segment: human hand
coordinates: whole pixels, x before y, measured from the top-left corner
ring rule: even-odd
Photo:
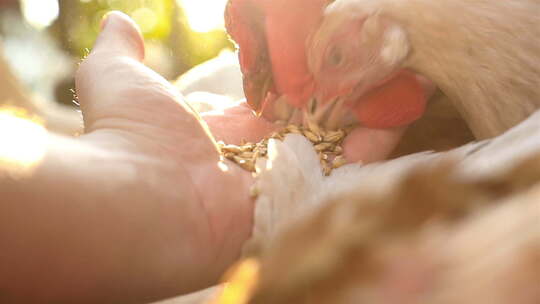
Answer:
[[[143,41],[133,22],[123,14],[111,13],[103,23],[103,30],[92,52],[82,64],[77,75],[77,91],[84,119],[86,133],[80,137],[83,141],[115,151],[132,160],[138,173],[134,183],[144,188],[150,187],[143,197],[132,197],[131,193],[120,193],[117,199],[128,203],[134,199],[145,199],[148,204],[178,204],[177,224],[188,231],[191,236],[188,243],[180,246],[189,246],[191,271],[175,272],[185,280],[189,279],[189,285],[171,287],[176,292],[203,287],[220,276],[222,271],[238,256],[242,244],[250,235],[252,223],[252,203],[248,190],[252,182],[251,174],[226,160],[220,166],[220,157],[213,138],[197,113],[191,110],[171,84],[141,63],[144,55]],[[253,116],[248,108],[238,107],[227,110],[227,115],[208,119],[211,128],[217,131],[218,139],[238,141],[242,138],[252,139],[261,138],[273,129],[272,125]],[[250,130],[248,135],[237,130]],[[163,266],[173,268],[178,265],[171,264]],[[171,279],[170,285],[180,280]]]

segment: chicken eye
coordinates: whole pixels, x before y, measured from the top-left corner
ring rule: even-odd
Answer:
[[[327,59],[330,66],[334,67],[338,67],[342,65],[344,61],[344,56],[341,50],[337,48],[333,48],[330,52]]]

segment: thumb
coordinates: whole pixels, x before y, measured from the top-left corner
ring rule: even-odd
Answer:
[[[118,12],[112,12],[107,15],[102,24],[102,30],[91,53],[81,64],[76,76],[76,89],[84,120],[86,134],[99,130],[118,130],[125,134],[142,136],[163,146],[177,147],[179,143],[189,142],[194,151],[202,155],[216,155],[216,150],[210,139],[208,132],[196,113],[184,101],[177,89],[165,79],[142,63],[144,52],[143,39],[135,23],[127,16]]]
[[[121,96],[125,96],[131,82],[139,82],[136,70],[144,69],[141,63],[144,57],[144,42],[137,25],[125,14],[115,11],[107,14],[102,20],[100,33],[91,52],[80,65],[76,75],[76,87],[77,95],[83,115],[86,133],[91,131],[96,121],[115,115],[116,109],[122,101]]]
[[[141,34],[136,25],[127,15],[119,12],[111,12],[104,19],[102,23],[102,30],[91,53],[81,64],[76,76],[76,86],[78,99],[83,115],[86,133],[102,128],[114,128],[139,125],[151,125],[157,127],[168,128],[172,125],[190,129],[197,125],[196,118],[191,110],[182,102],[182,98],[179,93],[168,81],[152,70],[141,63],[144,56],[144,44]],[[189,121],[188,125],[179,124],[178,121],[184,122]]]
[[[142,36],[138,27],[131,18],[123,13],[117,11],[113,11],[105,15],[101,23],[101,32],[96,41],[92,53],[106,52],[114,56],[126,56],[141,62],[144,58],[144,44]]]

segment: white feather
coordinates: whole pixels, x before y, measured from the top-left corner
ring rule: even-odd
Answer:
[[[318,158],[311,143],[302,136],[294,134],[288,135],[283,142],[273,140],[269,150],[270,160],[257,163],[259,173],[257,183],[260,193],[256,203],[253,236],[257,241],[267,242],[283,229],[295,223],[298,219],[317,211],[322,205],[333,197],[353,192],[364,191],[376,194],[388,192],[409,171],[420,166],[428,166],[450,158],[458,161],[458,177],[471,179],[498,174],[531,154],[540,152],[540,113],[536,113],[521,124],[498,137],[493,139],[467,145],[451,151],[442,153],[419,153],[384,162],[366,165],[350,164],[336,170],[328,178],[322,175]]]

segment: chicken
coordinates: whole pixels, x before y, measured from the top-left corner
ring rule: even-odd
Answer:
[[[336,198],[320,211],[302,219],[279,235],[260,256],[258,284],[251,296],[250,304],[293,303],[343,304],[356,303],[462,303],[535,304],[540,301],[538,264],[540,260],[540,191],[537,174],[534,180],[535,185],[523,192],[501,198],[478,185],[456,182],[447,177],[449,166],[440,166],[409,175],[396,191],[381,197],[373,197],[367,194]],[[512,185],[512,179],[504,179],[498,186]],[[436,187],[425,187],[426,183],[436,181]],[[538,157],[532,162],[538,171]]]
[[[538,203],[540,174],[540,112],[508,131],[534,110],[534,103],[529,110],[527,103],[532,102],[528,93],[518,91],[507,108],[510,115],[527,108],[514,122],[499,119],[495,112],[485,110],[489,122],[472,123],[456,97],[432,75],[407,65],[414,58],[421,58],[410,35],[392,18],[376,14],[376,22],[360,20],[374,40],[385,37],[382,45],[365,43],[354,45],[367,54],[370,76],[365,80],[362,67],[343,64],[357,73],[328,72],[320,62],[324,47],[351,43],[351,38],[336,42],[335,28],[346,30],[358,19],[354,15],[348,24],[329,20],[332,10],[344,1],[337,0],[330,7],[320,30],[310,39],[309,54],[308,67],[314,72],[316,95],[331,103],[336,95],[347,101],[365,101],[378,87],[394,80],[396,75],[423,74],[438,85],[467,119],[476,136],[482,138],[505,133],[493,139],[471,144],[445,153],[420,153],[382,163],[366,165],[351,164],[338,169],[329,177],[322,176],[317,155],[310,144],[299,135],[288,135],[284,142],[274,141],[269,146],[269,159],[259,161],[256,191],[259,195],[256,202],[253,237],[244,250],[247,260],[237,268],[257,272],[252,281],[258,283],[254,290],[230,288],[236,292],[246,292],[247,300],[236,303],[331,303],[344,304],[361,302],[378,303],[515,303],[538,303],[540,299],[536,282],[540,279],[537,271],[540,255],[540,207]],[[482,87],[496,76],[491,90],[502,90],[496,84],[504,83],[504,75],[476,75],[469,66],[470,83],[461,83],[465,91],[475,93],[474,86]],[[400,0],[357,1],[359,10],[366,5],[376,7],[381,3],[400,3]],[[449,71],[439,70],[447,77],[461,78],[459,67],[450,65]],[[483,99],[475,103],[499,109],[501,99],[482,104]],[[372,50],[373,45],[383,48],[381,60],[369,56],[380,54]],[[393,64],[388,67],[378,65],[387,60]],[[508,85],[524,84],[520,75],[517,81]],[[322,29],[333,29],[324,38]],[[348,62],[347,56],[342,56],[338,61]],[[501,63],[503,71],[509,63]],[[524,72],[535,70],[532,66]],[[473,63],[482,66],[483,61]]]
[[[306,52],[306,44],[322,20],[322,12],[329,1],[319,0],[270,1],[266,0],[229,0],[225,14],[226,26],[232,39],[237,43],[239,51],[239,61],[243,78],[243,88],[249,105],[266,119],[272,121],[299,124],[309,121],[318,123],[326,129],[330,129],[362,123],[348,136],[345,147],[345,155],[350,162],[361,161],[365,163],[385,159],[392,153],[403,134],[405,128],[424,114],[426,101],[430,93],[430,86],[424,86],[414,73],[403,72],[389,82],[382,88],[365,96],[365,102],[359,103],[356,110],[349,101],[338,101],[322,105],[315,100],[323,98],[315,95],[313,77],[309,70]],[[398,106],[402,111],[391,111]],[[437,146],[428,148],[439,150]]]
[[[323,21],[307,47],[309,67],[314,76],[319,94],[354,100],[365,95],[392,80],[394,75],[407,71],[425,76],[442,90],[461,114],[476,137],[482,139],[498,135],[521,121],[537,109],[540,104],[540,14],[540,2],[536,0],[497,1],[485,0],[439,0],[336,0],[326,8]],[[402,108],[396,107],[394,112],[401,112]],[[322,100],[323,104],[332,100]]]
[[[229,0],[225,17],[228,32],[238,45],[241,69],[244,77],[244,89],[247,101],[256,112],[263,112],[268,119],[289,121],[297,118],[295,109],[302,109],[304,113],[313,114],[311,119],[319,122],[323,121],[330,129],[352,122],[352,113],[356,113],[356,118],[366,126],[373,128],[385,128],[406,125],[419,118],[424,113],[427,96],[415,75],[404,71],[385,85],[384,89],[380,89],[364,97],[365,102],[359,103],[356,109],[347,108],[342,114],[342,107],[329,104],[314,110],[312,99],[324,96],[314,96],[315,84],[308,66],[305,46],[322,20],[322,13],[329,0],[297,0],[293,1],[243,0]],[[387,111],[388,107],[402,109],[397,112]],[[348,119],[342,119],[345,114]]]
[[[378,164],[365,165],[351,164],[336,170],[330,177],[322,177],[314,149],[303,137],[294,134],[286,137],[284,142],[274,141],[269,148],[269,161],[259,161],[258,189],[260,193],[256,205],[253,239],[247,244],[245,254],[248,258],[239,264],[238,271],[256,272],[250,282],[257,282],[254,289],[238,287],[235,278],[245,278],[245,274],[232,274],[232,290],[238,298],[249,298],[235,303],[327,303],[344,304],[364,302],[375,303],[513,303],[534,304],[540,301],[538,286],[540,254],[540,112],[497,138],[468,145],[446,153],[421,153]],[[214,303],[227,303],[227,287]]]
[[[288,135],[283,143],[278,141],[269,145],[269,157],[267,161],[259,160],[258,166],[257,190],[261,193],[258,197],[255,212],[256,223],[253,234],[254,238],[268,241],[281,230],[281,226],[286,226],[316,209],[321,208],[322,204],[334,197],[366,192],[385,195],[401,181],[402,177],[416,167],[424,167],[450,160],[459,160],[456,176],[467,181],[501,175],[517,163],[525,160],[532,155],[540,152],[540,113],[537,113],[519,125],[496,138],[467,145],[447,152],[437,153],[426,152],[413,154],[392,160],[368,165],[350,164],[335,170],[329,177],[323,177],[318,157],[311,144],[304,137],[294,134]]]

